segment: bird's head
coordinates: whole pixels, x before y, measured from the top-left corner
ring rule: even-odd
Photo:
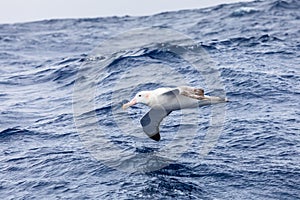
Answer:
[[[123,109],[127,109],[129,107],[138,103],[140,103],[144,104],[149,105],[151,100],[150,101],[150,96],[151,92],[149,91],[141,91],[140,93],[139,91],[131,101],[127,103],[122,106]]]

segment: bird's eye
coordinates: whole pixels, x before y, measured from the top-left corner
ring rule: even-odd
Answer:
[[[141,97],[143,95],[139,94],[138,97]]]

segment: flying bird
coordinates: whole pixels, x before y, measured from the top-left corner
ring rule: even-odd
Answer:
[[[129,102],[123,105],[122,108],[125,109],[138,103],[144,104],[152,108],[144,115],[140,121],[144,131],[152,140],[158,141],[161,139],[159,131],[159,126],[162,120],[167,116],[174,110],[179,110],[189,108],[195,108],[201,106],[225,102],[227,101],[227,98],[223,98],[214,96],[210,96],[204,95],[204,91],[203,89],[186,86],[181,86],[174,88],[160,88],[150,91],[142,91],[137,93],[133,99]]]

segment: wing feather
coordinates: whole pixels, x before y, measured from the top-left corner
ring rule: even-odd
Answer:
[[[159,126],[162,120],[172,112],[173,111],[168,111],[166,110],[162,107],[154,107],[156,108],[151,108],[142,118],[140,121],[141,124],[143,128],[143,131],[152,139],[158,141],[160,140]]]

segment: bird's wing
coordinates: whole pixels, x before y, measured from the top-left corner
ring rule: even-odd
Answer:
[[[179,94],[190,98],[200,100],[204,100],[205,98],[204,94],[204,90],[200,88],[198,88],[187,86],[181,86],[179,87],[178,87],[180,91]]]
[[[203,100],[204,98],[204,90],[200,88],[196,88],[187,86],[180,86],[180,87],[173,89],[162,94],[162,96],[167,97],[173,98],[179,95],[182,95],[191,98],[199,100]]]
[[[141,124],[143,128],[143,131],[152,139],[156,141],[159,141],[160,139],[159,126],[162,120],[173,111],[168,111],[166,110],[162,107],[153,107],[155,108],[151,108],[149,112],[146,113],[140,121]]]
[[[180,94],[180,90],[177,88],[175,89],[173,89],[161,94],[163,96],[167,97],[174,98],[175,96]]]

